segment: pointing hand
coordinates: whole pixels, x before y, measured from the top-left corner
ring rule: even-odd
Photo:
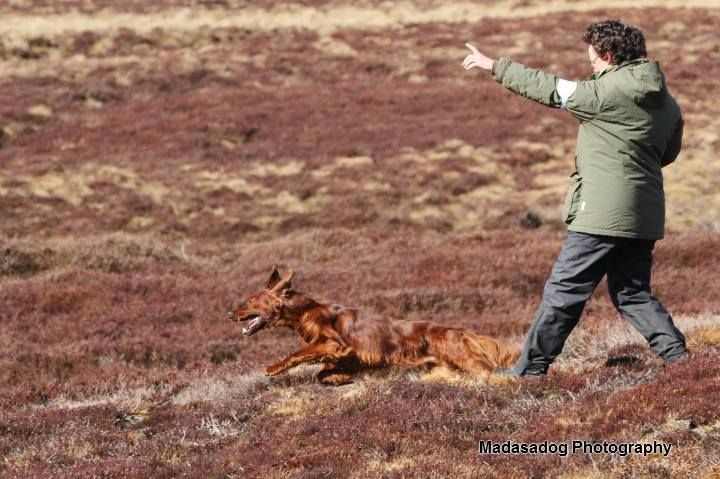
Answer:
[[[470,49],[472,53],[465,58],[463,62],[463,65],[466,70],[468,70],[474,67],[480,68],[486,70],[491,70],[494,63],[493,59],[489,58],[481,53],[470,43],[466,43],[466,46]]]

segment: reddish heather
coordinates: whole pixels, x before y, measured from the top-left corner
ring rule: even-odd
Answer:
[[[538,382],[515,383],[453,375],[434,375],[401,368],[364,374],[352,385],[332,389],[318,384],[313,366],[268,379],[259,372],[299,346],[291,331],[263,331],[247,339],[225,311],[264,285],[272,265],[296,270],[295,288],[325,300],[401,319],[425,319],[519,342],[531,320],[565,232],[557,214],[572,161],[576,125],[569,117],[513,97],[489,78],[461,70],[464,41],[477,38],[485,49],[573,78],[586,74],[586,56],[579,37],[586,23],[607,12],[568,13],[459,23],[437,21],[379,29],[340,29],[328,35],[314,28],[271,30],[208,27],[190,31],[126,26],[118,30],[90,31],[71,24],[60,34],[0,38],[0,475],[4,477],[265,477],[713,477],[718,474],[720,370],[715,359],[720,351],[720,293],[716,167],[708,159],[720,145],[715,131],[720,105],[711,94],[718,89],[717,9],[618,9],[614,15],[642,27],[685,112],[687,133],[683,156],[667,170],[668,236],[655,249],[654,290],[685,330],[695,355],[689,362],[665,368],[613,309],[603,283],[587,306],[581,322],[551,376]],[[527,442],[586,440],[624,442],[659,440],[674,446],[670,459],[575,454],[567,457],[478,455],[478,440]],[[54,13],[105,15],[108,10],[154,15],[189,2],[30,1],[0,5],[0,12],[32,18]],[[247,2],[190,2],[196,8],[241,13]],[[333,9],[339,3],[313,0],[296,4]],[[252,4],[267,9],[287,3],[269,0]],[[437,7],[443,2],[418,1],[416,8]],[[385,8],[376,1],[363,1],[358,6]]]

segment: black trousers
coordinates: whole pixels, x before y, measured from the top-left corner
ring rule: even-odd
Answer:
[[[530,327],[521,356],[512,370],[519,375],[545,375],[551,363],[561,352],[567,338],[577,323],[587,301],[602,278],[607,274],[609,292],[613,303],[622,316],[634,326],[648,342],[653,351],[668,363],[686,354],[685,337],[675,326],[670,315],[658,299],[652,296],[650,285],[654,240],[633,239],[586,234],[568,231],[558,258],[545,285],[542,302]]]

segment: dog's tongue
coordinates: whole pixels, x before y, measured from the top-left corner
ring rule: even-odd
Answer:
[[[251,335],[261,328],[265,323],[260,316],[256,316],[256,317],[252,319],[246,328],[243,328],[242,333],[247,336]]]

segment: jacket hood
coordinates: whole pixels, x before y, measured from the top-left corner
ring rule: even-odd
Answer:
[[[657,61],[649,61],[645,59],[636,59],[622,64],[618,66],[618,71],[621,75],[619,83],[619,88],[625,92],[636,104],[646,107],[661,107],[667,94],[666,87],[665,78]]]

